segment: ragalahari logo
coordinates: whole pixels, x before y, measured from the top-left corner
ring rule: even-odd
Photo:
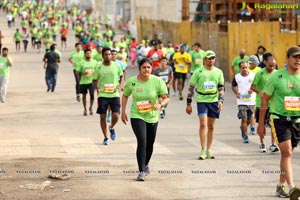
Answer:
[[[242,16],[247,15],[245,16],[250,16],[251,14],[254,10],[254,9],[249,6],[250,5],[245,2],[242,2],[242,8],[239,10],[241,10],[241,14]]]

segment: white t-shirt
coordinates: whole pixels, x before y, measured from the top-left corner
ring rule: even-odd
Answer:
[[[256,94],[254,91],[252,94],[248,94],[249,89],[250,90],[252,82],[253,82],[255,74],[251,72],[247,75],[249,76],[242,76],[240,73],[235,75],[235,80],[237,84],[238,92],[240,94],[240,98],[238,99],[237,100],[237,105],[255,105],[256,103]]]

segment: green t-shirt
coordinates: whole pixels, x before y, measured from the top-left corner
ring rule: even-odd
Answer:
[[[93,59],[94,59],[98,62],[103,62],[104,59],[103,58],[101,53],[97,52],[94,56]]]
[[[239,64],[240,62],[245,61],[243,62],[248,62],[249,58],[249,57],[245,55],[243,59],[242,60],[240,56],[235,57],[233,61],[232,62],[231,66],[234,66],[236,73],[236,74],[240,73]]]
[[[158,120],[158,110],[152,110],[153,105],[158,104],[158,95],[168,94],[166,85],[162,79],[153,75],[151,75],[148,81],[144,82],[140,82],[137,78],[137,76],[132,77],[127,80],[124,88],[123,95],[127,97],[132,96],[132,102],[130,112],[131,118],[137,119],[141,119],[149,123],[156,123]]]
[[[8,65],[7,58],[0,55],[0,77],[7,76],[9,76],[10,71],[10,67]],[[10,60],[12,59],[10,58],[9,58]]]
[[[194,73],[197,69],[202,68],[203,68],[203,62],[205,55],[205,51],[201,50],[199,52],[197,51],[190,51],[190,53],[192,60],[191,67],[191,69]]]
[[[284,116],[300,116],[300,84],[299,86],[300,78],[300,74],[294,75],[288,73],[286,68],[277,71],[273,73],[265,86],[263,92],[270,96],[271,96],[270,103],[270,113],[273,113]],[[271,115],[271,118],[279,118],[275,115]]]
[[[87,84],[91,84],[93,81],[93,75],[97,65],[97,61],[93,59],[89,60],[91,61],[86,61],[85,59],[80,62],[80,63],[76,68],[75,70],[81,73],[80,79],[80,83],[78,84],[82,85]]]
[[[217,102],[219,93],[218,91],[218,87],[219,83],[224,85],[224,78],[223,73],[219,68],[215,67],[214,66],[211,70],[207,70],[204,66],[202,69],[199,69],[195,71],[190,79],[190,84],[197,85],[197,102],[203,102],[208,103]]]
[[[70,58],[74,63],[75,65],[72,66],[73,70],[76,69],[84,58],[84,53],[82,50],[78,52],[76,51],[72,51],[69,56],[69,60]]]
[[[272,74],[267,72],[266,69],[267,68],[264,68],[262,69],[256,73],[253,81],[253,85],[255,85],[258,89],[262,91],[264,87],[266,84],[266,83],[271,76]],[[258,109],[261,105],[261,98],[259,94],[257,92],[256,94],[256,107],[258,107]]]
[[[14,38],[16,42],[20,42],[22,38],[22,34],[19,32],[15,32],[14,34]]]
[[[102,63],[97,65],[96,70],[95,70],[93,79],[98,81],[99,91],[100,89],[99,97],[103,97],[110,98],[119,97],[119,77],[122,76],[123,72],[120,67],[118,63],[112,61],[110,66],[106,66]]]

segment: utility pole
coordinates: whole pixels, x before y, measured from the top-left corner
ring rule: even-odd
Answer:
[[[189,0],[182,0],[182,21],[189,21],[190,19],[190,4]]]

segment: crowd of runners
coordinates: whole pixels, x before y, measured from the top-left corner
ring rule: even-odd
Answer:
[[[170,41],[161,41],[156,34],[151,40],[146,36],[139,40],[133,37],[129,30],[117,41],[115,32],[107,19],[101,20],[95,18],[91,9],[83,11],[77,6],[73,6],[68,10],[51,5],[39,5],[30,1],[23,1],[20,5],[15,1],[2,0],[0,5],[7,17],[7,28],[16,30],[12,38],[15,43],[15,51],[20,52],[22,42],[24,54],[28,49],[28,44],[39,53],[44,52],[45,79],[47,86],[47,92],[54,92],[56,84],[59,63],[61,62],[61,53],[58,49],[58,38],[60,38],[60,50],[66,49],[70,45],[74,48],[67,58],[72,67],[75,81],[75,99],[83,104],[83,116],[94,115],[93,104],[97,94],[97,112],[100,116],[100,127],[104,137],[103,142],[104,146],[110,144],[110,139],[115,140],[117,135],[114,127],[118,121],[121,113],[121,121],[126,124],[128,120],[126,109],[129,96],[133,96],[130,111],[130,120],[133,131],[137,139],[137,159],[140,172],[137,179],[142,182],[150,171],[149,164],[153,149],[159,118],[164,119],[167,115],[167,106],[171,96],[181,101],[186,100],[186,114],[192,114],[192,101],[197,101],[197,114],[199,118],[200,160],[215,159],[212,148],[214,135],[215,119],[219,118],[223,106],[225,81],[222,70],[215,66],[216,52],[209,50],[203,50],[199,42],[190,45],[183,41],[179,44],[174,44]],[[286,197],[299,194],[299,189],[294,185],[292,167],[292,152],[299,142],[300,138],[300,47],[296,46],[291,47],[287,50],[285,66],[278,66],[275,57],[263,46],[259,46],[252,55],[248,56],[243,48],[239,54],[232,62],[231,70],[234,76],[232,83],[232,91],[236,98],[238,111],[237,117],[240,121],[240,131],[243,143],[249,143],[249,134],[258,134],[260,141],[259,151],[263,153],[267,152],[265,137],[267,128],[271,128],[272,137],[269,148],[270,153],[280,152],[281,156],[280,165],[281,172],[279,182],[276,188],[276,195]],[[0,102],[5,103],[9,73],[9,69],[12,65],[12,60],[8,55],[8,49],[4,47],[0,59]],[[126,77],[127,67],[138,69],[138,76]],[[76,43],[68,44],[68,37],[76,37]],[[187,81],[189,85],[188,94],[184,94],[184,88]],[[4,36],[0,33],[0,44],[3,45],[1,40]],[[16,17],[20,23],[16,25]],[[75,35],[69,36],[70,32]]]

